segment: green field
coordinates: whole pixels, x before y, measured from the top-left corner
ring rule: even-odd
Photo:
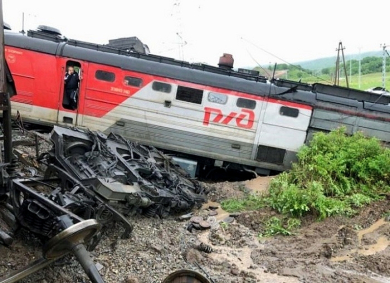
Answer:
[[[360,82],[360,89],[359,86],[359,79],[358,75],[353,76],[348,78],[350,88],[365,90],[373,87],[382,86],[382,72],[372,73],[364,75],[361,75]],[[308,75],[307,77],[302,77],[301,80],[302,82],[311,83],[318,83],[333,84],[332,78],[328,75],[322,75],[318,77]],[[386,88],[390,90],[390,71],[386,75]],[[346,86],[346,82],[345,77],[340,77],[340,86]],[[294,80],[299,81],[300,78],[289,77],[290,80]]]

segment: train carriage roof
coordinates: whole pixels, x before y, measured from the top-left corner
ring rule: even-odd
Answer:
[[[109,46],[62,38],[57,35],[43,34],[33,31],[29,31],[29,36],[5,30],[5,41],[6,45],[39,52],[118,67],[123,69],[200,84],[256,95],[269,96],[273,98],[314,105],[324,101],[342,105],[351,106],[361,110],[377,111],[390,114],[390,96],[383,96],[363,91],[316,83],[312,85],[284,80],[273,80],[270,84],[265,77],[202,64],[195,64],[166,57],[149,54],[143,54],[123,51]]]

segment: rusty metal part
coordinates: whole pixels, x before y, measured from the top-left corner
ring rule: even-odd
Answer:
[[[208,245],[203,243],[202,241],[200,244],[196,246],[196,249],[200,251],[207,252],[205,253],[209,253],[213,252],[213,251],[212,247]]]
[[[174,272],[170,274],[164,279],[162,283],[210,283],[210,281],[201,274],[193,270],[182,269]]]
[[[17,157],[19,161],[28,166],[35,167],[37,164],[32,163],[29,159],[28,160],[29,155],[22,151],[17,149],[14,149],[13,152]]]
[[[231,69],[233,68],[234,60],[232,55],[231,54],[223,53],[223,55],[219,58],[219,62],[218,65],[220,68]]]
[[[208,229],[212,226],[211,225],[208,221],[201,221],[200,223],[199,221],[199,226],[203,229]]]
[[[202,220],[203,222],[203,217],[197,216],[195,216],[191,218],[190,221],[190,222],[197,223],[197,224],[201,222]]]

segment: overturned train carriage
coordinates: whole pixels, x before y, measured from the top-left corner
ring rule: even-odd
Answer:
[[[207,175],[216,168],[234,168],[266,174],[273,170],[281,171],[289,169],[298,149],[318,131],[329,131],[339,126],[346,126],[348,133],[362,131],[370,136],[375,136],[386,142],[390,142],[390,98],[367,92],[320,84],[309,85],[283,80],[270,81],[252,72],[235,71],[224,60],[220,67],[189,63],[155,55],[124,51],[105,45],[100,45],[74,40],[63,40],[60,36],[43,32],[29,31],[28,36],[5,31],[6,57],[15,79],[19,95],[12,99],[14,114],[18,111],[25,121],[85,127],[103,132],[117,134],[133,141],[151,145],[177,155],[186,166],[197,167],[192,171],[193,176]],[[73,109],[67,103],[63,80],[65,69],[70,65],[74,66],[81,78],[78,90],[77,108]]]

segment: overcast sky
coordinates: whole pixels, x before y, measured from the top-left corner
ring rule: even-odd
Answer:
[[[380,44],[390,44],[389,18],[390,2],[383,0],[358,1],[342,0],[281,0],[277,1],[249,0],[131,0],[112,0],[108,1],[94,0],[3,0],[4,19],[14,31],[20,31],[22,27],[22,15],[24,11],[24,30],[35,29],[40,24],[56,27],[68,38],[103,44],[114,38],[136,36],[149,46],[151,53],[172,57],[192,62],[201,62],[216,65],[220,56],[224,53],[232,53],[235,60],[235,67],[253,66],[285,61],[291,63],[323,57],[337,56],[336,49],[340,40],[346,48],[344,54],[356,54],[367,51],[381,50]]]

